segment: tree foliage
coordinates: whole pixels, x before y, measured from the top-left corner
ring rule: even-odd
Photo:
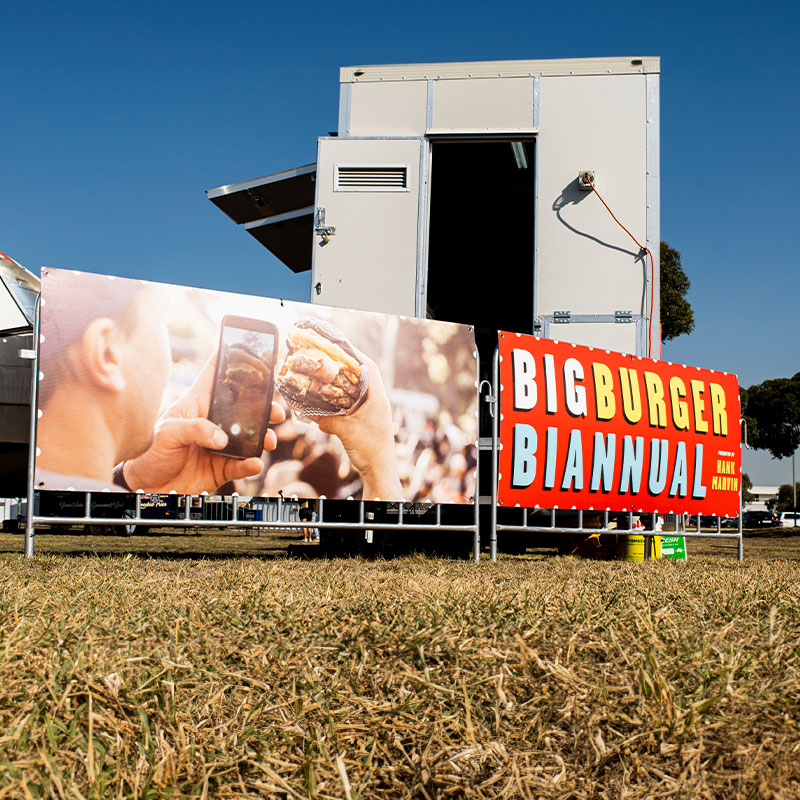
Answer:
[[[775,459],[790,457],[800,445],[800,372],[790,378],[771,379],[742,390],[742,411],[747,424],[748,442],[752,447],[769,451]]]
[[[671,247],[667,243],[662,241],[660,245],[660,310],[662,330],[662,341],[667,341],[680,335],[690,333],[694,328],[694,312],[685,296],[690,288],[690,282],[681,265],[681,256],[680,252]]]
[[[792,484],[783,484],[779,487],[778,494],[774,506],[774,510],[778,513],[793,510],[793,502]],[[795,484],[796,495],[800,501],[800,483]]]
[[[754,501],[756,496],[750,491],[752,488],[752,482],[747,473],[742,473],[741,487],[742,491],[742,504],[745,505]]]

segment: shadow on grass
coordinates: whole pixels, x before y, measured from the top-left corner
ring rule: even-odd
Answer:
[[[241,531],[223,533],[187,531],[179,534],[163,529],[154,530],[146,535],[138,534],[131,536],[100,534],[90,535],[78,529],[53,531],[43,529],[36,532],[34,551],[36,555],[61,555],[77,559],[89,557],[116,557],[127,556],[158,561],[184,561],[199,560],[220,561],[239,558],[253,558],[266,562],[284,559],[319,559],[347,557],[348,553],[331,551],[317,545],[305,545],[295,536],[284,532],[246,535]],[[744,537],[744,560],[800,562],[800,528],[796,533],[792,528],[746,529]],[[735,558],[737,545],[734,539],[716,539],[712,535],[686,541],[690,560],[722,556]],[[24,533],[0,533],[0,555],[19,555],[24,551]],[[525,552],[515,556],[501,555],[503,559],[512,558],[522,561],[540,561],[554,557],[557,553],[554,547],[537,546],[533,543]],[[357,547],[350,555],[360,554],[365,557],[379,557],[378,553],[361,552]],[[385,558],[403,554],[387,552],[379,555]],[[481,559],[487,559],[485,548]]]
[[[36,551],[36,555],[54,555],[77,558],[93,557],[106,558],[118,558],[124,556],[129,556],[143,560],[169,560],[173,561],[192,560],[222,561],[234,558],[248,558],[269,561],[287,558],[288,552],[271,552],[237,551],[224,553],[209,551],[158,551],[136,550],[132,549],[116,551],[82,550],[48,550],[43,548]]]
[[[756,537],[761,538],[774,538],[779,539],[796,536],[800,537],[800,527],[796,528],[791,527],[787,528],[778,528],[760,529],[744,528],[743,533],[745,539]]]
[[[241,533],[230,533],[226,534],[189,532],[180,534],[161,530],[143,535],[126,536],[106,534],[88,534],[79,530],[61,530],[57,531],[37,530],[34,541],[34,554],[39,555],[60,555],[80,558],[88,556],[133,556],[150,559],[213,560],[248,557],[270,560],[286,557],[297,541],[297,537],[282,535],[246,536]],[[24,533],[9,534],[0,534],[0,554],[14,554],[24,552]]]

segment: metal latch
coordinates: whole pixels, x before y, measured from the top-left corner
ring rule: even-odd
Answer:
[[[255,189],[249,187],[246,192],[250,200],[259,210],[263,210],[266,208],[266,204],[263,198]]]
[[[633,315],[631,310],[616,310],[615,313],[615,323],[629,323],[633,322]]]
[[[571,319],[571,311],[553,311],[553,323],[563,324],[570,323]]]
[[[27,360],[35,360],[36,356],[36,351],[31,349],[20,349],[18,353],[20,359]]]
[[[326,212],[324,207],[318,207],[316,213],[316,222],[314,230],[316,234],[322,237],[322,243],[326,244],[330,241],[330,237],[336,233],[336,228],[331,226],[326,226],[325,221]]]

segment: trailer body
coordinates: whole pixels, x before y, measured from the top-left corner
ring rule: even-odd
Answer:
[[[639,355],[659,356],[659,58],[622,58],[482,62],[345,67],[341,69],[338,132],[318,138],[317,163],[208,191],[208,198],[295,271],[310,270],[310,301],[332,305],[470,323],[480,328],[512,330]],[[652,255],[652,260],[621,229],[578,175],[588,172],[617,215]]]

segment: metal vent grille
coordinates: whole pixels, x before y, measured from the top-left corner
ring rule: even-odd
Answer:
[[[339,191],[405,191],[408,187],[408,166],[337,166],[335,188]]]

